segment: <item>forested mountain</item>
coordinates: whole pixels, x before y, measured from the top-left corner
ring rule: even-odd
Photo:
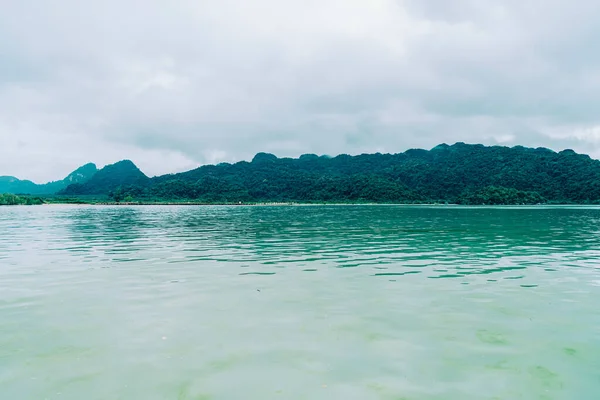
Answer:
[[[116,199],[184,201],[191,200],[206,202],[274,202],[287,201],[310,202],[409,202],[444,202],[470,204],[533,204],[550,202],[559,203],[600,203],[600,161],[567,149],[558,153],[544,148],[534,148],[473,145],[457,143],[451,146],[445,144],[439,145],[430,150],[413,149],[399,154],[365,154],[356,156],[342,155],[333,158],[308,154],[297,159],[279,158],[271,154],[258,153],[251,162],[225,163],[202,167],[186,172],[147,179],[129,160],[123,168],[104,168],[85,184],[69,186],[63,193],[74,195],[85,194],[110,195]]]
[[[21,180],[14,177],[6,176],[0,176],[0,193],[24,194],[43,195],[53,194],[64,189],[71,184],[76,183],[83,183],[90,179],[97,171],[96,165],[92,163],[88,163],[69,174],[67,177],[62,180],[51,182],[44,184],[36,184],[28,180]]]
[[[68,186],[58,194],[71,195],[106,195],[119,187],[146,187],[149,182],[149,178],[142,172],[138,168],[131,160],[124,160],[116,163],[108,165],[97,171],[88,181],[81,183],[75,183]]]

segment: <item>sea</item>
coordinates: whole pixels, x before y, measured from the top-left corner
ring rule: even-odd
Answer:
[[[300,399],[389,400],[545,399],[600,400],[600,207],[555,206],[492,207],[360,205],[332,206],[119,206],[47,205],[0,207],[0,400]]]

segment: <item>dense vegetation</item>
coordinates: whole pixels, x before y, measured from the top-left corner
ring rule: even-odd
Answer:
[[[69,195],[105,195],[119,187],[126,186],[144,187],[148,184],[149,178],[145,175],[129,160],[124,160],[114,164],[108,165],[97,172],[88,180],[82,183],[77,183],[70,185],[63,190],[58,194]]]
[[[64,189],[70,185],[76,183],[83,183],[90,179],[97,171],[96,164],[90,163],[81,167],[74,171],[62,180],[50,182],[45,184],[35,184],[34,182],[27,180],[22,180],[9,176],[0,176],[0,193],[26,194],[35,195],[44,195],[53,194]]]
[[[12,194],[0,194],[0,206],[5,205],[37,205],[45,203],[41,198],[37,197],[23,196],[19,196]]]
[[[530,205],[547,203],[547,199],[543,198],[538,192],[522,191],[512,188],[507,188],[490,186],[476,191],[465,191],[462,195],[458,197],[456,202],[459,204],[472,205],[483,205],[521,204]]]
[[[356,156],[342,155],[331,157],[308,154],[297,159],[279,158],[271,154],[258,153],[251,162],[226,163],[205,166],[183,173],[148,178],[131,161],[125,160],[96,171],[96,165],[89,164],[79,169],[63,180],[44,185],[36,185],[32,191],[4,191],[14,193],[40,194],[53,188],[62,187],[53,201],[87,201],[101,199],[120,202],[184,202],[223,203],[254,202],[425,203],[433,202],[467,204],[526,204],[555,203],[600,204],[600,162],[570,150],[556,152],[543,148],[511,147],[458,144],[450,146],[443,144],[429,150],[412,149],[400,154],[365,154]],[[0,189],[7,185],[15,185],[14,178],[0,177]]]
[[[534,148],[473,145],[458,143],[451,146],[443,144],[428,151],[415,149],[398,154],[365,154],[356,156],[342,155],[335,157],[304,155],[298,159],[278,158],[272,154],[258,153],[251,162],[205,166],[186,172],[147,179],[129,160],[106,167],[84,184],[69,186],[63,193],[73,195],[107,195],[117,201],[176,201],[221,202],[338,202],[419,203],[432,202],[474,204],[600,203],[600,162],[566,149],[558,153],[544,148]]]

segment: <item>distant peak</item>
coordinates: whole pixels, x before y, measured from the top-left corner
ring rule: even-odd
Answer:
[[[131,160],[127,159],[126,159],[119,161],[111,165],[118,166],[133,166],[137,168],[135,164]]]
[[[74,171],[72,172],[75,173],[87,171],[95,171],[97,170],[97,166],[93,163],[88,163],[81,166]]]
[[[19,181],[19,179],[13,176],[0,176],[0,182],[14,182]]]
[[[270,153],[260,152],[255,155],[252,161],[253,163],[262,162],[276,161],[278,159],[275,155]]]
[[[299,159],[304,160],[309,160],[318,159],[319,157],[318,155],[314,154],[302,154],[299,158]]]
[[[147,178],[145,174],[129,159],[125,159],[117,162],[113,164],[106,165],[106,166],[97,172],[104,174],[122,173],[129,174],[133,174]]]
[[[574,150],[570,149],[565,149],[561,151],[558,153],[563,154],[569,154],[569,155],[573,154],[577,154]]]
[[[88,180],[97,172],[97,168],[95,164],[91,163],[87,163],[69,174],[63,181],[66,184],[78,183],[82,183]]]
[[[140,170],[134,163],[134,162],[128,159],[126,159],[114,163],[106,165],[102,170],[133,170],[140,171]]]

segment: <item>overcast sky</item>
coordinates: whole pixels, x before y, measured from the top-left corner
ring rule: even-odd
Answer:
[[[281,156],[297,156],[304,153],[328,154],[374,152],[400,153],[411,147],[431,148],[437,144],[460,142],[569,148],[600,158],[600,2],[596,0],[502,0],[491,2],[475,0],[211,0],[102,0],[0,0],[0,173],[42,182],[61,178],[80,165],[90,161],[102,166],[128,157],[149,175],[187,170],[210,162],[249,160],[261,150]]]

